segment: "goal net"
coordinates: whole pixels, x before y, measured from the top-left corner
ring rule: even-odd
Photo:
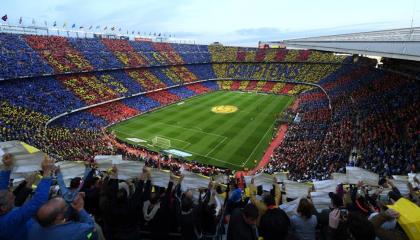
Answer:
[[[171,147],[171,141],[168,139],[161,137],[155,136],[152,140],[152,142],[154,146],[158,146],[158,147],[167,149]]]

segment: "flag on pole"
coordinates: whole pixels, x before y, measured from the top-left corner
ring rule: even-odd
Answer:
[[[90,26],[89,29],[90,30],[94,27],[92,26]]]
[[[64,22],[63,27],[64,29],[67,25],[67,22]]]
[[[53,26],[54,27],[58,26],[57,25],[56,21],[54,21]]]
[[[114,31],[115,29],[115,27],[111,27],[111,31]]]
[[[107,30],[107,26],[106,27],[105,25],[104,30]]]
[[[19,24],[22,24],[22,17],[20,17],[19,22]]]
[[[96,25],[96,29],[99,29],[100,28],[99,24],[97,27]]]
[[[7,21],[8,17],[7,14],[5,15],[1,18],[3,21]]]
[[[73,23],[72,28],[75,28],[76,26],[76,24],[74,24]]]

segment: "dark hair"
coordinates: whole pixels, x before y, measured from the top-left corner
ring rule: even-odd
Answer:
[[[187,197],[183,197],[181,201],[181,210],[185,212],[189,211],[193,206],[193,200],[191,198]]]
[[[128,194],[126,190],[123,188],[119,189],[118,188],[117,195],[117,203],[123,203],[127,202],[128,199],[127,194]]]
[[[267,193],[265,194],[264,194],[263,198],[263,202],[264,202],[266,206],[272,206],[276,204],[275,201],[275,199],[273,195]]]
[[[371,240],[375,239],[375,233],[374,228],[371,222],[362,216],[358,213],[354,212],[350,212],[348,216],[348,227],[350,231],[350,232],[356,240]]]
[[[80,185],[81,179],[80,177],[76,177],[72,179],[71,178],[70,184],[70,188],[78,188]]]
[[[263,193],[263,186],[261,185],[257,187],[257,195],[262,195]]]
[[[387,182],[386,178],[385,177],[381,178],[378,182],[378,185],[381,186]]]
[[[244,207],[243,212],[243,213],[245,217],[250,219],[255,220],[258,218],[258,208],[253,204],[248,204]]]
[[[401,194],[400,194],[397,192],[393,190],[389,192],[388,193],[388,197],[393,200],[396,201],[397,201],[402,197]]]
[[[311,203],[308,199],[304,198],[302,198],[299,202],[298,209],[297,207],[297,212],[301,214],[303,216],[308,219],[311,218],[312,214],[313,207]]]

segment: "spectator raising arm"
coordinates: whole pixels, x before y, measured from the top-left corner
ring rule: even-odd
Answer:
[[[0,197],[0,239],[24,239],[27,231],[25,225],[28,220],[35,215],[35,214],[42,205],[48,201],[49,191],[51,184],[51,172],[54,167],[54,161],[47,156],[45,156],[41,164],[43,175],[43,177],[39,183],[34,195],[29,201],[19,208],[13,209],[14,201],[13,193],[5,189],[1,190]],[[8,181],[5,177],[10,175],[10,170],[12,166],[12,159],[11,155],[5,155],[3,158],[3,163],[8,170],[1,171],[2,181]],[[1,184],[3,188],[6,184],[3,182]]]

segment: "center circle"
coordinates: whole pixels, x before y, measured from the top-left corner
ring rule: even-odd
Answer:
[[[224,114],[236,112],[239,109],[235,106],[231,105],[218,105],[220,106],[215,106],[211,108],[211,111],[215,113],[219,113]]]

